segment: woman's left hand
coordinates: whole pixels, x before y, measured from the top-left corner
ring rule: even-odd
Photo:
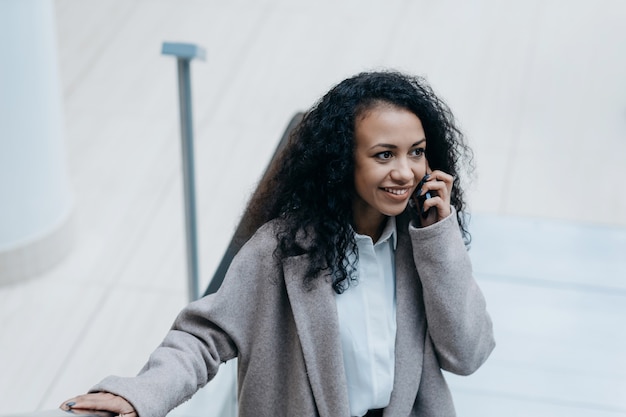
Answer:
[[[453,185],[454,177],[440,170],[433,170],[422,186],[421,191],[419,195],[424,195],[429,191],[432,197],[424,200],[422,212],[425,214],[420,216],[421,226],[424,227],[431,225],[447,217],[451,214],[451,209],[450,198]],[[416,199],[418,195],[417,192],[413,198]],[[416,200],[416,207],[419,207]]]
[[[75,414],[81,414],[90,411],[105,411],[110,413],[119,417],[137,417],[137,412],[129,402],[125,398],[106,392],[97,392],[77,396],[64,402],[60,407],[63,411],[69,411]]]

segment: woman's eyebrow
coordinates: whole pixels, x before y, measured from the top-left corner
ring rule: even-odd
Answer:
[[[398,147],[397,145],[384,143],[374,144],[370,149],[370,150],[375,148],[380,147],[388,149],[397,149]],[[425,137],[417,142],[416,142],[411,145],[411,148],[418,146],[426,141]]]
[[[383,143],[381,143],[373,145],[370,149],[374,149],[375,148],[380,147],[388,149],[396,149],[397,147],[396,145]]]

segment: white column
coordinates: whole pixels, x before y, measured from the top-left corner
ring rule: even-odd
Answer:
[[[26,279],[46,271],[68,253],[72,239],[71,217],[73,201],[66,165],[66,152],[64,144],[64,123],[58,67],[54,8],[52,0],[0,0],[0,284]]]

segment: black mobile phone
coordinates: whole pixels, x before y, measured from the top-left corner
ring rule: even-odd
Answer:
[[[419,215],[420,213],[423,218],[427,218],[429,210],[424,213],[423,206],[425,200],[431,198],[432,196],[431,192],[429,191],[422,195],[418,195],[416,199],[417,201]],[[426,174],[418,184],[416,189],[416,193],[421,192],[422,187],[429,178],[431,174]]]

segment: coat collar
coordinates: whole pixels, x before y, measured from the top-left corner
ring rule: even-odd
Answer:
[[[377,242],[373,242],[375,245],[385,240],[392,239],[393,247],[394,251],[397,247],[397,241],[396,218],[394,217],[388,217],[384,228]],[[369,236],[360,234],[355,231],[354,232],[355,237],[358,245],[360,240],[361,241],[365,240],[372,241],[372,238]]]
[[[283,264],[286,287],[302,348],[308,376],[320,417],[350,416],[348,396],[340,340],[336,303],[330,277],[327,273],[322,273],[313,281],[312,288],[306,288],[303,283],[303,277],[309,263],[307,254],[283,259]],[[415,269],[407,223],[398,219],[398,247],[396,255],[397,332],[394,386],[389,406],[385,409],[385,415],[408,415],[414,405],[421,377],[425,331],[425,320],[421,286]]]

